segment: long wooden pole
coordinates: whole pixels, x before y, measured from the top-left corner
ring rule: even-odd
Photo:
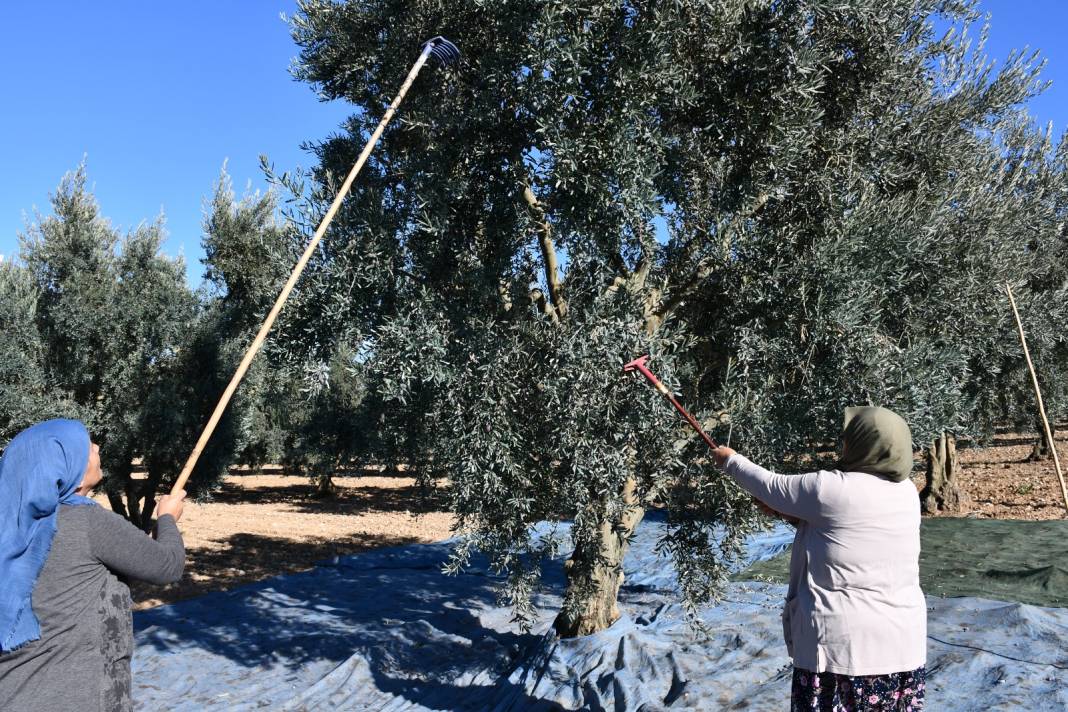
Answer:
[[[1046,438],[1052,452],[1056,471],[1059,481],[1066,512],[1068,512],[1068,488],[1065,481],[1052,431],[1048,421],[1040,388],[1035,369],[1030,356],[1022,323],[1011,288],[1007,283],[1005,287],[1015,319],[1019,336],[1036,395],[1039,411],[1043,425]]]
[[[214,431],[235,391],[263,343],[288,297],[351,187],[353,182],[380,138],[384,130],[433,50],[432,44],[428,43],[414,64],[396,97],[390,105],[347,176],[332,204],[321,222],[252,342],[219,400],[209,420],[171,490],[172,494],[183,489],[202,452]]]

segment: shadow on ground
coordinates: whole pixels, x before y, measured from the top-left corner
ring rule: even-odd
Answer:
[[[131,591],[135,602],[171,603],[216,591],[220,591],[281,574],[304,571],[324,560],[377,548],[415,543],[416,538],[361,534],[356,534],[343,537],[313,538],[297,541],[293,539],[246,533],[230,535],[219,547],[189,549],[185,573],[179,582],[161,586],[138,582],[131,583]],[[240,567],[232,566],[235,561],[240,561]]]
[[[789,661],[782,640],[780,613],[786,586],[749,582],[730,583],[721,602],[698,613],[706,632],[699,634],[687,625],[685,608],[678,604],[672,567],[656,554],[665,523],[654,514],[638,528],[624,567],[626,579],[619,600],[624,616],[606,631],[567,641],[520,631],[496,599],[496,580],[477,559],[468,572],[448,578],[439,571],[450,550],[447,543],[378,549],[310,570],[136,614],[136,650],[133,661],[137,708],[156,709],[161,698],[174,710],[386,710],[416,712],[518,712],[585,709],[636,712],[655,710],[780,709],[789,695]],[[1068,709],[1068,663],[1062,642],[1068,637],[1068,610],[976,598],[928,596],[928,684],[930,708],[952,712],[982,709]],[[1063,528],[1007,523],[1005,532],[981,523],[955,531],[941,531],[955,523],[926,522],[928,571],[942,571],[948,586],[970,567],[960,556],[981,543],[983,565],[1033,590],[1062,591],[1068,580],[1058,568],[1066,553],[1054,546],[1068,539]],[[558,560],[546,567],[545,592],[535,597],[533,631],[547,631],[563,587],[562,564]],[[793,535],[785,525],[747,542],[747,561],[775,556]],[[936,593],[951,596],[959,592],[948,587]]]
[[[409,512],[414,514],[443,511],[445,507],[443,490],[427,488],[414,484],[399,487],[363,486],[349,486],[339,485],[335,497],[316,498],[316,487],[306,478],[293,476],[292,481],[280,486],[267,486],[249,487],[233,482],[227,482],[206,501],[219,504],[287,505],[296,510],[309,513],[344,514],[359,512]]]
[[[347,700],[333,700],[342,709],[362,708],[368,694],[394,696],[437,709],[434,700],[471,699],[472,706],[451,706],[446,709],[481,709],[487,694],[500,695],[508,671],[542,641],[542,636],[518,633],[498,619],[493,578],[480,568],[453,578],[440,573],[449,547],[440,545],[382,549],[298,574],[273,579],[139,613],[134,617],[139,656],[144,665],[166,663],[166,685],[183,690],[180,709],[201,709],[223,704],[221,689],[240,689],[241,704],[277,708],[300,690],[315,695],[316,685],[346,692]],[[287,552],[272,550],[270,541],[257,541],[263,556],[284,557]],[[536,699],[520,700],[519,709],[551,709]],[[142,679],[153,672],[135,663],[135,675]],[[487,612],[494,617],[491,626],[481,616]],[[142,654],[148,648],[158,653],[154,657]]]

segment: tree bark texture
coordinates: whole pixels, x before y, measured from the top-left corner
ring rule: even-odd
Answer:
[[[944,433],[933,441],[927,450],[927,461],[926,484],[920,495],[923,511],[929,513],[944,511],[956,511],[960,508],[961,496],[956,480],[958,468],[957,463],[956,441],[954,437]]]
[[[601,521],[597,535],[592,540],[579,542],[565,566],[567,585],[564,604],[554,623],[555,630],[562,638],[581,637],[606,629],[620,617],[617,602],[619,589],[623,581],[622,561],[629,547],[629,538],[644,515],[644,509],[635,503],[616,521]],[[634,481],[629,479],[626,486],[627,502],[633,502]]]

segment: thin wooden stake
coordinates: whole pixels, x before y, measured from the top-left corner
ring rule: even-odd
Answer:
[[[171,494],[183,489],[191,473],[223,414],[231,398],[265,339],[289,295],[359,173],[393,115],[420,71],[436,47],[429,41],[412,67],[398,94],[390,105],[347,176],[337,195],[289,277],[252,343],[248,348],[191,453],[172,489]]]
[[[1037,402],[1047,441],[1050,445],[1066,511],[1068,513],[1068,489],[1066,485],[1053,435],[1048,421],[1038,380],[1029,352],[1021,320],[1010,285],[1006,284],[1005,288],[1013,311],[1021,343],[1036,395]]]

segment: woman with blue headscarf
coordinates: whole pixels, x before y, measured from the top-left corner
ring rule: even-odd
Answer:
[[[131,710],[132,613],[127,577],[161,584],[179,580],[184,566],[184,546],[176,525],[183,508],[184,493],[162,497],[157,507],[157,526],[154,539],[86,496],[101,480],[99,452],[82,423],[71,420],[52,420],[27,428],[11,440],[0,459],[0,710],[24,712],[68,710]]]

